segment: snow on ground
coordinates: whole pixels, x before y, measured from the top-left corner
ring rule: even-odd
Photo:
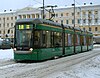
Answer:
[[[74,65],[70,67],[66,67],[63,69],[56,72],[52,72],[52,73],[45,77],[43,78],[100,78],[100,55],[99,55],[97,56],[96,56],[92,58],[78,64]],[[0,61],[3,60],[1,61],[5,60],[13,59],[13,49],[10,49],[6,50],[0,50]],[[100,48],[95,48],[98,50],[100,50]],[[28,66],[28,64],[25,64],[25,66]],[[35,63],[31,64],[34,65],[34,64]],[[28,69],[27,67],[26,71]],[[26,77],[29,78],[29,77],[30,76]],[[97,46],[99,45],[94,45]],[[1,63],[3,62],[0,62],[0,64]],[[30,77],[32,78],[31,75]],[[14,65],[16,65],[15,63]],[[32,67],[34,67],[33,65]]]
[[[0,59],[5,59],[10,60],[8,59],[13,59],[14,55],[13,57],[13,49],[7,49],[3,50],[0,50]]]
[[[99,55],[97,56],[96,56],[90,59],[76,65],[72,66],[68,68],[67,67],[63,70],[56,72],[44,78],[100,78],[100,55]]]

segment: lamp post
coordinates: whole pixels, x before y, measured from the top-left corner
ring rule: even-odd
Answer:
[[[74,46],[74,53],[76,53],[75,48],[75,41],[76,37],[75,36],[75,27],[74,30],[74,39],[73,40],[74,44],[73,42]],[[74,28],[75,26],[75,0],[74,0],[74,4],[71,5],[74,6]]]
[[[43,1],[43,20],[45,18],[44,13],[44,0]]]
[[[74,4],[71,5],[74,6],[74,28],[75,26],[75,0],[74,0]]]

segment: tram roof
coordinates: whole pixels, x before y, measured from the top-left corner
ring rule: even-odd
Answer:
[[[57,23],[49,20],[37,18],[29,18],[27,19],[18,19],[16,22],[16,24],[23,23],[27,23],[40,24],[45,24],[57,26],[61,27],[62,25],[60,23]],[[74,29],[79,30],[81,29],[77,27],[77,29],[75,26],[75,28],[71,26],[67,25],[63,25],[65,28]]]
[[[30,18],[28,19],[19,19],[15,22],[18,23],[23,23],[21,22],[26,23],[40,24],[46,24],[58,26],[61,26],[61,24],[57,23],[54,22],[49,20],[37,18]]]
[[[74,27],[75,30],[80,30],[78,31],[82,30],[78,27]]]

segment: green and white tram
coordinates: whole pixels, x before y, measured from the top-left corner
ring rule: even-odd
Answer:
[[[64,25],[47,20],[43,19],[20,19],[16,21],[15,28],[15,33],[14,50],[14,58],[16,61],[23,60],[33,60],[38,61],[48,59],[55,57],[66,56],[66,55],[70,55],[86,51],[91,50],[93,49],[92,38],[93,37],[92,33],[87,32],[82,30],[78,28],[75,28],[70,26]],[[75,38],[75,42],[74,40]]]

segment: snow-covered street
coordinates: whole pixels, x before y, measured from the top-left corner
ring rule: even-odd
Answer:
[[[66,68],[62,70],[51,74],[44,78],[100,78],[100,55],[98,55],[92,58],[87,60],[80,63],[67,68],[66,66]]]
[[[41,62],[35,63],[37,62],[29,63],[15,63],[13,59],[13,51],[12,49],[6,50],[0,50],[0,77],[3,78],[100,78],[100,48],[96,48],[92,51],[87,52],[83,53],[82,53],[75,55],[61,58],[53,60],[43,61],[45,62]],[[89,56],[86,56],[87,55]]]

